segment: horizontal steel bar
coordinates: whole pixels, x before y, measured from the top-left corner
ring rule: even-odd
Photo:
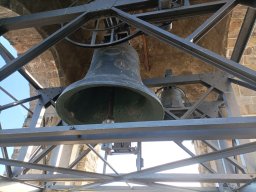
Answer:
[[[230,118],[193,119],[161,121],[137,122],[106,124],[76,125],[51,127],[39,128],[35,129],[31,128],[21,129],[8,129],[0,131],[0,146],[31,145],[41,145],[64,144],[87,143],[121,142],[126,141],[156,141],[173,139],[174,140],[204,140],[227,139],[237,138],[242,139],[256,138],[256,117],[232,117]]]
[[[170,192],[170,189],[162,189],[164,188],[159,189],[158,187],[138,186],[133,186],[132,190],[127,187],[123,186],[99,186],[101,187],[86,189],[87,192],[88,191],[98,191],[111,192],[116,191],[121,192],[119,191],[126,192],[154,192],[158,191],[165,192]],[[189,189],[192,189],[189,191],[194,192],[192,191],[201,192],[219,192],[218,188],[212,187],[191,187],[188,189],[184,188],[184,190],[180,189],[171,189],[171,192],[188,192]],[[49,186],[50,189],[57,190],[61,190],[59,189],[66,190],[73,186],[68,186],[62,185],[64,186],[56,185],[52,185],[54,186]],[[85,189],[81,188],[79,189],[75,190],[77,191],[84,191]]]
[[[156,11],[148,12],[143,13],[135,14],[135,16],[141,19],[146,20],[152,22],[159,22],[175,20],[182,18],[185,18],[199,15],[212,13],[216,11],[223,6],[226,2],[227,1],[215,1],[217,2],[212,2],[197,4],[189,6],[184,6],[176,8],[174,8],[166,10],[160,10]]]
[[[129,179],[130,181],[134,180],[142,182],[193,182],[214,183],[220,182],[235,183],[241,183],[248,182],[252,179],[256,177],[256,174],[202,174],[180,173],[154,173],[156,174],[152,174],[143,176],[136,176],[133,178]],[[81,176],[64,174],[53,174],[55,175],[50,174],[46,175],[38,174],[29,174],[25,175],[22,175],[14,178],[23,181],[41,181],[45,182],[54,181],[97,181],[100,179],[94,178],[89,178]],[[125,174],[120,174],[121,176]],[[110,175],[113,176],[115,175]]]
[[[206,174],[200,174],[180,173],[174,173],[170,174],[166,173],[155,173],[157,174],[153,174],[142,176],[136,176],[133,178],[128,180],[135,180],[149,182],[193,182],[212,183],[224,182],[233,183],[241,183],[249,181],[254,178],[256,177],[256,174]]]
[[[75,175],[87,177],[93,178],[104,179],[112,179],[115,177],[96,173],[83,171],[76,170],[65,168],[57,167],[46,165],[32,163],[15,160],[6,159],[0,158],[0,164],[12,166],[18,167],[22,167],[30,169],[42,170],[51,172],[55,172],[59,173]]]
[[[116,13],[118,17],[129,24],[134,26],[143,32],[160,40],[170,45],[182,50],[187,53],[188,53],[197,58],[222,70],[239,78],[247,82],[251,83],[256,84],[256,71],[242,65],[233,61],[227,59],[211,51],[199,46],[173,34],[159,27],[142,20],[132,15],[122,11],[114,7],[112,9],[114,13]]]
[[[206,74],[193,74],[191,75],[184,75],[176,76],[166,77],[162,77],[147,79],[143,80],[143,82],[146,86],[151,87],[155,87],[164,86],[173,85],[188,84],[192,84],[201,83],[201,76],[208,75]]]
[[[68,22],[74,19],[84,12],[95,12],[110,8],[113,5],[122,9],[129,10],[134,10],[139,9],[142,7],[148,7],[157,6],[157,2],[150,0],[127,0],[109,1],[107,2],[104,0],[100,2],[93,2],[89,4],[71,7],[55,10],[36,13],[20,16],[8,18],[4,18],[0,19],[0,31],[4,31],[6,32],[12,30],[20,29],[24,28],[37,27],[48,25],[57,24]],[[111,6],[105,6],[109,4]]]
[[[233,78],[229,78],[229,80],[233,83],[247,88],[252,90],[256,91],[256,85],[254,84],[250,84],[246,82],[242,81],[238,79]]]
[[[0,106],[0,111],[13,107],[14,107],[21,104],[32,101],[36,99],[40,98],[40,95],[36,95],[38,96],[33,96],[28,98],[17,101],[4,105]]]

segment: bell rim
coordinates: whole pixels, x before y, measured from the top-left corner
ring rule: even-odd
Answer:
[[[162,120],[163,120],[164,116],[164,110],[162,104],[160,100],[155,94],[154,92],[147,87],[142,83],[141,84],[136,81],[138,83],[133,82],[133,80],[129,79],[121,79],[117,77],[111,77],[111,80],[94,80],[97,78],[96,77],[90,78],[83,79],[73,83],[66,87],[66,88],[62,93],[57,100],[56,105],[56,110],[58,114],[63,121],[67,123],[70,123],[65,121],[62,118],[63,111],[61,112],[59,114],[59,110],[61,107],[62,111],[64,108],[59,106],[64,106],[64,98],[70,97],[68,98],[70,98],[78,92],[82,90],[91,88],[100,87],[114,87],[128,89],[143,96],[144,97],[151,100],[154,104],[155,108],[153,109],[159,111],[155,114],[159,114],[157,118],[147,121]],[[64,109],[65,110],[67,114],[68,113],[66,109]],[[116,81],[112,80],[116,79]]]

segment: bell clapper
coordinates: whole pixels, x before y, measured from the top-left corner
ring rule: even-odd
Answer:
[[[105,124],[109,124],[114,123],[114,102],[115,92],[114,88],[111,88],[110,92],[109,97],[107,108],[107,115],[106,119],[101,123]],[[105,156],[107,159],[107,155],[110,154],[111,154],[112,147],[112,143],[104,143],[101,145],[101,149],[105,151]],[[106,165],[104,163],[104,171]]]
[[[104,152],[105,150],[105,153],[110,155],[111,153],[112,147],[112,143],[103,143],[102,145],[101,143],[101,148]],[[101,123],[105,124],[109,124],[114,123],[114,120],[112,119],[106,119]]]
[[[114,122],[114,107],[115,93],[115,88],[111,88],[110,95],[109,94],[108,109],[108,114],[107,119],[112,119]]]

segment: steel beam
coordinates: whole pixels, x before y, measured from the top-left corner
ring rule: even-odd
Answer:
[[[251,181],[252,179],[256,177],[256,174],[201,174],[179,173],[154,173],[156,174],[152,174],[143,176],[134,176],[136,177],[130,179],[132,182],[132,180],[136,180],[142,182],[193,182],[214,183],[220,182],[235,183],[243,183]],[[44,182],[55,181],[97,181],[100,179],[94,178],[89,178],[87,177],[74,175],[64,174],[45,175],[39,174],[29,174],[25,175],[22,175],[14,178],[23,181],[39,181]],[[119,175],[123,175],[125,174],[121,174]]]
[[[94,17],[96,15],[85,12],[81,15],[66,25],[62,28],[58,30],[48,37],[42,41],[42,42],[30,49],[22,55],[18,57],[9,63],[4,66],[0,69],[0,81],[1,81],[10,75],[14,72],[19,69],[38,56],[52,46],[80,27],[87,21]]]
[[[230,139],[238,138],[239,139],[251,139],[256,137],[256,117],[234,117],[232,118],[222,118],[200,119],[196,119],[159,121],[139,122],[107,124],[78,125],[50,127],[44,128],[8,129],[0,131],[0,146],[45,145],[89,143],[96,143],[134,141],[148,141],[175,140],[201,140]]]
[[[246,167],[245,167],[239,163],[239,162],[232,158],[225,158],[225,159],[236,167],[240,170],[241,170],[242,173],[245,174]],[[204,143],[210,148],[214,151],[218,151],[217,147],[212,144],[211,142],[207,141],[203,141],[205,140],[201,141]]]
[[[31,119],[29,126],[30,129],[35,129],[36,127],[40,127],[43,120],[43,117],[45,112],[45,108],[42,102],[42,98],[41,98],[37,100],[37,104],[36,105],[32,116]],[[30,156],[31,155],[33,150],[33,146],[22,146],[19,151],[18,158],[16,159],[24,161],[28,161]],[[22,172],[22,168],[18,167],[14,167],[13,172],[14,175],[17,175],[21,173]]]
[[[18,167],[22,167],[30,169],[42,170],[51,172],[55,172],[59,173],[75,175],[87,177],[93,178],[104,179],[112,179],[115,177],[113,176],[106,175],[95,173],[82,171],[65,168],[58,167],[46,165],[31,163],[15,160],[6,159],[0,158],[0,164]]]
[[[192,42],[197,42],[209,31],[218,23],[235,7],[238,3],[238,0],[228,0],[230,1],[226,1],[225,5],[224,5],[216,12],[210,17],[199,27],[191,34],[187,37],[188,40]]]
[[[214,89],[213,87],[210,87],[192,106],[185,112],[186,113],[182,115],[181,119],[185,119],[190,117],[190,116],[199,106],[206,98]]]
[[[26,69],[22,68],[17,71],[36,89],[42,89],[43,87],[40,83],[35,80],[35,79]],[[0,53],[3,58],[4,59],[6,63],[10,63],[11,61],[15,59],[15,58],[0,42]]]
[[[0,86],[0,90],[3,92],[12,99],[16,102],[20,101],[16,98],[10,93],[5,89],[4,88]],[[21,107],[22,107],[26,110],[31,114],[33,114],[33,112],[24,105],[21,103]]]
[[[189,6],[190,4],[190,0],[185,0],[183,1],[184,5],[185,6]]]
[[[184,151],[192,157],[193,157],[197,156],[192,152],[185,146],[182,144],[182,141],[175,141],[176,146],[177,145]],[[215,171],[210,167],[211,166],[206,164],[206,163],[200,163],[200,165],[204,167],[206,169],[211,173],[215,173]]]
[[[90,154],[88,153],[92,150],[89,148],[81,152],[77,158],[67,167],[69,168],[73,168],[88,154]],[[95,147],[97,145],[92,145],[92,147]]]
[[[228,80],[228,78],[225,74],[221,73],[217,72],[219,73],[212,73],[196,74],[184,75],[165,77],[161,77],[146,79],[143,80],[143,82],[146,86],[151,87],[156,87],[167,86],[178,85],[197,84],[202,84],[206,86],[207,87],[213,87],[219,92],[223,92],[227,90],[227,87],[223,82]]]
[[[252,90],[256,91],[256,85],[247,83],[247,82],[242,81],[238,79],[232,78],[230,77],[229,79],[231,82],[232,83],[245,87]]]
[[[0,147],[1,148],[2,156],[3,158],[8,159],[9,159],[8,152],[6,147]],[[10,178],[13,176],[11,167],[7,165],[5,167],[7,177]],[[2,126],[0,121],[0,130],[2,130]]]
[[[253,181],[249,183],[244,186],[243,186],[236,190],[238,191],[235,192],[251,192],[256,190],[256,186],[255,179]],[[256,5],[255,6],[256,8]]]
[[[148,190],[145,191],[166,191],[166,190],[170,192],[198,192],[202,191],[207,192],[212,192],[210,191],[214,189],[213,188],[209,189],[211,188],[187,187],[178,187],[176,186],[163,184],[149,182],[140,186],[147,186]],[[101,186],[97,188],[88,188],[88,186],[94,185],[92,184],[88,184],[90,185],[85,185],[80,187],[79,189],[75,189],[75,191],[99,191],[103,190],[104,191],[108,191],[106,187],[105,186]],[[48,187],[51,189],[60,190],[73,190],[72,185],[54,185],[56,186],[52,186]],[[119,187],[118,191],[131,191],[133,192],[138,190],[137,186],[133,186],[133,188],[131,189],[126,188],[126,189],[121,187],[123,186],[117,186]],[[135,185],[138,182],[134,182]],[[111,189],[114,191],[115,191],[115,189]],[[208,191],[205,191],[206,190]]]
[[[147,79],[143,80],[143,82],[146,86],[151,87],[157,87],[164,86],[177,85],[188,84],[192,84],[201,83],[201,77],[205,75],[211,75],[209,74],[193,74],[191,75],[182,75],[178,76],[162,77]]]
[[[99,158],[113,171],[116,175],[120,175],[119,174],[108,161],[104,159],[105,158],[101,156],[94,148],[94,147],[89,144],[85,145],[97,156],[99,157],[97,158]]]
[[[160,10],[156,11],[148,12],[143,13],[135,14],[135,16],[141,19],[151,22],[157,22],[170,21],[179,19],[184,18],[195,16],[212,13],[216,11],[224,5],[225,5],[226,1],[217,1],[213,2],[197,4],[189,6],[183,6],[178,8],[174,8],[166,10]]]
[[[252,0],[239,0],[239,4],[240,3],[244,5],[249,6],[253,8],[256,8],[256,2]]]
[[[98,191],[111,192],[116,191],[121,192],[119,191],[126,192],[154,192],[159,191],[159,189],[159,187],[138,186],[134,186],[133,189],[128,189],[127,187],[123,186],[101,186],[97,188],[86,189],[86,191]],[[219,192],[218,188],[212,187],[196,187],[192,188],[189,188],[191,192],[195,191],[198,192]],[[70,186],[63,186],[53,185],[55,186],[50,186],[50,189],[57,190],[66,190],[70,188]],[[188,192],[188,189],[184,188],[184,190],[180,189],[171,189],[171,192]],[[161,189],[160,191],[163,192],[170,192],[170,188],[168,189]],[[85,189],[82,188],[78,190],[84,191]]]
[[[149,182],[193,182],[212,183],[222,182],[235,183],[240,183],[247,182],[256,177],[256,174],[206,174],[200,174],[180,173],[158,173],[154,174],[134,177],[132,180],[144,181]]]
[[[145,7],[149,8],[152,7],[157,6],[157,1],[147,0],[108,0],[108,2],[101,0],[96,1],[89,4],[71,7],[55,10],[36,13],[28,15],[0,19],[0,31],[5,32],[18,29],[34,27],[39,27],[47,25],[58,24],[67,22],[71,21],[77,17],[85,12],[98,12],[102,10],[106,10],[113,6],[123,9],[128,10],[135,10],[140,9]]]
[[[240,62],[241,59],[244,51],[248,42],[254,27],[256,18],[256,10],[252,8],[248,8],[247,12],[246,14],[242,25],[233,51],[232,53],[231,60],[238,62]]]
[[[6,110],[6,109],[17,106],[17,105],[21,105],[21,104],[35,100],[41,97],[39,96],[41,95],[36,95],[38,96],[33,96],[28,98],[17,101],[4,105],[0,106],[0,111]],[[29,112],[31,112],[30,110]]]
[[[131,173],[124,175],[121,176],[123,177],[117,177],[116,180],[121,179],[128,179],[135,176],[141,176],[155,173],[176,168],[181,167],[187,166],[198,163],[203,163],[209,161],[215,160],[228,157],[246,153],[255,152],[256,142],[252,142],[252,143],[240,145],[240,146],[225,149],[214,152],[208,153],[209,154],[198,155],[198,156],[185,159],[169,163],[168,163],[154,167],[145,169],[141,171]]]
[[[12,178],[8,178],[4,176],[1,176],[0,174],[0,179],[1,183],[0,187],[1,191],[6,191],[7,189],[7,192],[9,188],[11,190],[15,189],[19,189],[22,188],[23,189],[28,189],[25,187],[29,187],[29,191],[32,192],[42,192],[43,190],[44,189],[40,187],[29,183],[25,183],[18,180]],[[15,185],[17,186],[18,183],[22,185],[18,185],[20,187],[21,188],[19,188],[18,187],[14,188],[10,185],[16,186]],[[5,188],[6,187],[8,188]]]
[[[184,51],[199,59],[220,69],[241,79],[247,82],[251,83],[256,84],[256,72],[240,64],[233,61],[227,59],[213,52],[181,38],[163,29],[140,19],[135,16],[129,14],[114,7],[112,9],[114,13],[116,13],[118,17],[129,24],[134,26],[143,32],[160,40],[168,44]]]

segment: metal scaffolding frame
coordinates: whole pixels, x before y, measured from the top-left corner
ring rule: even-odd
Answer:
[[[0,144],[4,158],[0,158],[0,164],[6,165],[6,178],[13,181],[24,182],[37,181],[43,184],[37,188],[46,189],[82,191],[164,191],[187,192],[197,191],[210,192],[239,191],[243,192],[255,190],[256,168],[255,160],[256,142],[249,141],[256,138],[256,117],[239,117],[237,106],[231,86],[233,83],[256,91],[256,72],[244,66],[239,63],[252,31],[256,17],[255,2],[243,0],[223,0],[191,5],[189,0],[183,0],[180,7],[161,10],[155,9],[158,5],[158,1],[152,0],[95,0],[88,4],[56,10],[9,18],[0,19],[0,36],[11,30],[33,27],[40,27],[53,24],[68,23],[38,44],[23,54],[15,58],[1,45],[0,52],[7,64],[0,69],[0,77],[1,81],[16,71],[20,72],[25,78],[37,91],[38,95],[19,100],[13,97],[14,102],[0,106],[0,111],[19,105],[30,101],[37,100],[35,111],[25,108],[33,116],[28,129],[0,129]],[[170,120],[159,121],[85,125],[67,125],[60,123],[53,127],[40,127],[45,108],[55,105],[56,100],[64,88],[44,88],[22,67],[49,48],[79,28],[88,21],[97,16],[115,16],[145,34],[154,37],[195,57],[221,70],[222,72],[203,74],[186,75],[147,79],[143,83],[149,87],[156,87],[176,85],[201,84],[208,90],[194,103],[189,107],[178,109],[184,114],[178,118],[170,107],[164,109]],[[94,150],[95,144],[110,142],[136,142],[140,144],[147,141],[173,141],[191,157],[189,158],[149,168],[143,169],[139,162],[138,171],[130,173],[119,173],[102,157]],[[200,46],[196,43],[238,4],[245,4],[248,9],[230,60]],[[64,144],[87,144],[89,148],[81,153],[72,163],[65,168],[52,165],[38,164],[44,157],[59,146]],[[161,28],[161,23],[206,14],[212,14],[209,18],[191,34],[185,38],[179,37]],[[97,173],[75,170],[75,165],[91,151],[95,152],[116,174]],[[158,172],[190,165],[200,163],[210,173],[204,174],[168,174]],[[181,143],[185,140],[200,140],[213,151],[206,154],[196,155]],[[178,187],[158,183],[160,182],[192,182],[217,183],[218,187],[206,187],[192,188]],[[9,159],[6,147],[10,146],[22,146],[18,160]],[[59,185],[58,181],[88,181],[92,183],[80,186]],[[27,152],[32,146],[39,146],[27,161],[23,160]],[[213,92],[218,95],[218,100],[209,102],[205,101],[206,97]],[[125,182],[128,186],[107,186],[103,185],[115,182]],[[32,174],[28,172],[30,169],[43,170],[45,174]],[[228,116],[222,116],[219,109],[224,106],[226,108]],[[216,162],[216,171],[208,165],[208,161]],[[151,10],[146,12],[130,14],[137,10]],[[227,140],[233,140],[233,145],[228,145]],[[138,157],[141,163],[141,152]],[[131,186],[136,183],[142,186]],[[196,112],[197,118],[192,117]],[[8,94],[7,90],[0,89]]]

